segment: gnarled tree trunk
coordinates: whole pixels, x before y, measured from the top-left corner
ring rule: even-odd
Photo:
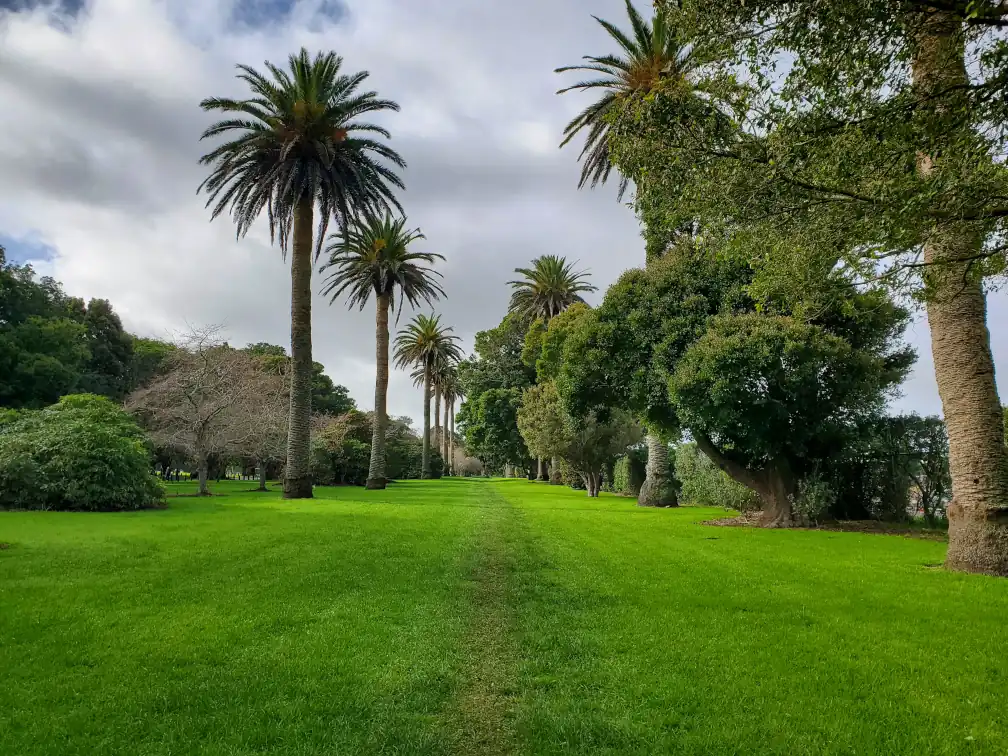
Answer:
[[[937,382],[949,439],[952,500],[948,508],[949,538],[946,566],[955,570],[1008,576],[1008,459],[1004,447],[1003,415],[996,388],[989,333],[986,322],[986,300],[980,275],[969,259],[978,256],[984,241],[983,230],[953,219],[934,223],[924,246],[928,292],[927,310]],[[920,28],[912,68],[914,85],[924,96],[968,86],[962,23],[956,15],[940,11],[928,11]],[[918,154],[918,172],[923,182],[941,180],[942,154]]]
[[[421,477],[428,480],[431,476],[430,457],[431,435],[431,371],[429,365],[425,365],[424,374],[424,424],[422,442],[422,468]]]
[[[650,507],[673,507],[679,505],[669,475],[668,448],[665,442],[656,434],[649,433],[646,438],[648,449],[648,457],[645,480],[641,487],[638,498],[638,505]]]
[[[312,294],[311,288],[313,233],[313,198],[309,196],[299,200],[294,215],[291,260],[291,377],[289,426],[286,473],[284,484],[284,499],[312,498],[312,481],[310,469],[310,439],[312,356],[311,314]]]
[[[389,314],[390,296],[386,294],[377,296],[376,309],[376,364],[375,407],[371,451],[368,476],[366,483],[366,489],[377,490],[384,489],[387,483],[385,470],[386,466],[386,443],[385,434],[387,422],[387,392],[389,376]]]
[[[197,473],[199,485],[198,494],[202,496],[210,496],[208,485],[209,470],[208,455],[204,452],[197,452],[196,456],[197,466]]]
[[[790,465],[785,458],[781,458],[761,470],[751,470],[718,449],[706,435],[701,433],[694,433],[694,438],[699,449],[716,465],[733,479],[757,493],[763,503],[763,510],[760,522],[761,527],[776,528],[791,527],[797,524],[793,511],[793,504],[797,489],[797,484]]]

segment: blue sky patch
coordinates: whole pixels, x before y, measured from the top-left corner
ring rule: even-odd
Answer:
[[[257,27],[284,21],[291,13],[299,0],[237,0],[232,16],[236,24]],[[324,0],[321,4],[320,12],[333,20],[337,20],[346,14],[347,9],[341,0]]]
[[[8,263],[19,264],[42,261],[47,262],[55,258],[58,254],[56,248],[42,241],[36,233],[20,237],[14,237],[0,232],[0,246],[4,247],[6,252],[6,259]]]

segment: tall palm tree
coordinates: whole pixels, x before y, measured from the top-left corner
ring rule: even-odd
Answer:
[[[438,356],[429,372],[429,379],[434,396],[434,423],[432,429],[433,441],[447,469],[448,460],[446,451],[448,415],[448,392],[452,390],[452,383],[455,379],[456,369],[456,363],[450,358]],[[411,374],[411,378],[415,386],[422,386],[427,379],[428,375],[423,365],[418,365]],[[442,405],[444,410],[444,425],[441,424],[441,415]]]
[[[513,290],[508,310],[532,319],[541,318],[547,321],[576,303],[584,303],[582,294],[596,291],[597,287],[586,282],[589,272],[573,270],[576,263],[568,263],[564,257],[553,255],[544,255],[532,260],[532,268],[516,268],[515,272],[524,278],[508,282]]]
[[[603,90],[599,99],[589,105],[566,126],[561,147],[569,143],[583,130],[588,131],[579,159],[583,162],[579,188],[589,184],[593,188],[607,181],[613,168],[610,156],[608,114],[619,101],[633,94],[650,92],[664,80],[671,79],[686,86],[699,99],[705,99],[693,81],[703,61],[695,48],[682,42],[668,22],[666,13],[658,11],[648,24],[629,0],[625,1],[631,27],[630,33],[626,33],[610,22],[594,17],[621,49],[620,53],[601,56],[584,56],[584,63],[555,69],[556,74],[574,71],[602,74],[602,78],[591,78],[559,90],[558,94],[574,91]],[[620,200],[628,187],[629,178],[621,175],[619,186]]]
[[[588,132],[579,158],[582,163],[579,189],[589,184],[593,188],[607,181],[613,169],[609,145],[609,112],[622,100],[634,94],[646,93],[671,80],[686,94],[684,101],[694,101],[705,113],[725,118],[702,89],[697,75],[704,62],[702,52],[682,42],[668,22],[667,13],[659,10],[648,24],[629,0],[625,0],[631,28],[629,34],[601,18],[594,17],[621,49],[619,53],[600,56],[585,56],[585,63],[558,68],[555,72],[582,71],[603,76],[582,81],[557,92],[602,90],[601,96],[567,124],[561,146],[565,146],[584,130]],[[669,484],[667,469],[667,446],[658,434],[648,431],[649,460],[646,477],[638,502],[646,506],[663,506],[674,502],[674,493]],[[618,195],[621,200],[628,186],[629,178],[621,174]]]
[[[367,489],[385,489],[385,431],[387,423],[387,394],[389,375],[389,310],[396,310],[395,295],[399,293],[399,315],[405,301],[415,308],[422,302],[430,304],[445,294],[437,280],[442,275],[430,267],[444,256],[434,253],[411,250],[411,243],[425,238],[419,229],[407,230],[405,218],[395,218],[388,214],[381,218],[371,217],[351,226],[345,233],[332,235],[325,253],[327,260],[320,270],[329,271],[322,293],[331,296],[331,303],[346,293],[348,307],[356,305],[363,311],[373,294],[376,302],[376,359],[375,414]]]
[[[201,157],[200,163],[211,168],[199,191],[206,191],[214,219],[228,209],[237,227],[237,236],[242,238],[265,209],[272,239],[279,244],[283,257],[291,250],[291,391],[287,459],[284,493],[285,498],[311,498],[312,486],[309,464],[309,432],[312,376],[311,299],[312,258],[319,256],[330,217],[346,228],[361,212],[377,212],[399,207],[392,190],[404,186],[394,169],[406,165],[396,152],[371,136],[389,137],[387,130],[359,119],[369,113],[399,109],[396,103],[378,98],[375,92],[358,92],[368,73],[341,74],[342,58],[330,52],[312,56],[304,49],[290,57],[287,71],[266,61],[268,76],[241,64],[237,78],[247,84],[252,95],[249,99],[210,98],[201,102],[202,109],[226,114],[226,118],[209,127],[200,138],[234,137]],[[318,211],[317,243],[313,242],[316,206]]]
[[[454,410],[459,391],[458,373],[456,365],[450,365],[442,377],[442,390],[445,407],[445,417],[442,444],[443,448],[442,455],[445,460],[447,473],[453,475],[454,427]]]
[[[453,328],[441,325],[440,316],[419,314],[396,335],[394,356],[398,367],[403,368],[416,365],[422,372],[424,391],[424,419],[422,465],[422,477],[430,477],[430,407],[432,374],[439,363],[446,362],[458,362],[462,357],[462,351],[458,345],[459,337],[453,334]]]

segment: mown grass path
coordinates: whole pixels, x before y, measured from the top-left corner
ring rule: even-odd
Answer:
[[[1008,581],[941,571],[944,544],[896,537],[841,533],[764,531],[702,526],[712,510],[640,510],[627,500],[517,481],[448,481],[394,484],[385,492],[321,488],[312,502],[284,503],[277,494],[241,493],[249,484],[222,484],[213,500],[173,499],[165,511],[120,514],[0,513],[0,615],[0,754],[458,754],[658,754],[1002,754],[1008,752],[1008,658],[1003,649],[1008,617]]]

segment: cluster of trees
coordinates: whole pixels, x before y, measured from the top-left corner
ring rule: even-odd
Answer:
[[[1008,458],[986,322],[985,281],[1005,273],[1006,167],[994,157],[1004,152],[1008,8],[994,3],[881,2],[870,0],[707,3],[659,0],[649,22],[627,2],[631,32],[603,22],[619,51],[567,69],[591,71],[593,77],[570,88],[603,92],[569,125],[564,142],[586,132],[581,185],[598,184],[617,171],[623,189],[634,186],[634,204],[644,229],[647,267],[625,275],[573,340],[586,359],[566,365],[556,383],[573,413],[617,408],[632,412],[653,432],[671,435],[687,432],[713,464],[760,496],[766,525],[792,525],[813,509],[803,498],[871,512],[881,484],[865,484],[900,444],[916,448],[906,474],[931,481],[916,488],[926,511],[942,486],[942,465],[924,463],[948,434],[951,488],[949,568],[1008,575]],[[910,299],[926,306],[946,426],[905,417],[897,434],[883,419],[883,407],[908,370],[914,356],[900,344]],[[878,444],[893,435],[913,441]],[[894,475],[885,485],[904,486]]]
[[[107,300],[93,299],[86,304],[82,299],[66,295],[58,282],[48,277],[38,278],[30,265],[18,265],[7,262],[4,249],[0,246],[0,406],[12,408],[38,408],[53,404],[62,396],[74,393],[93,393],[119,401],[131,390],[146,381],[157,367],[166,347],[158,341],[136,338],[125,331],[119,317]]]

